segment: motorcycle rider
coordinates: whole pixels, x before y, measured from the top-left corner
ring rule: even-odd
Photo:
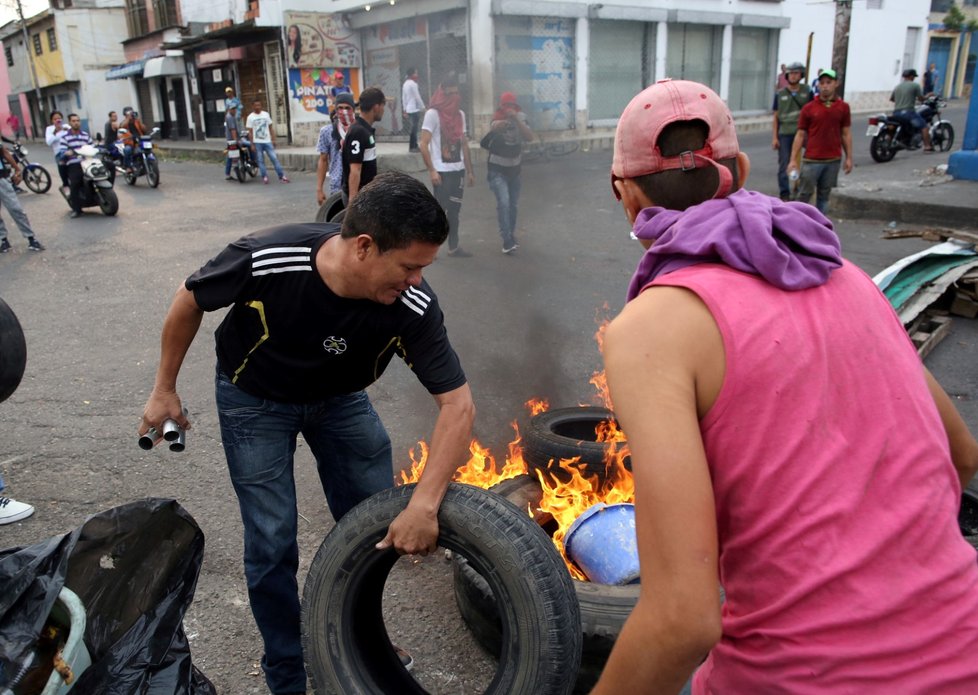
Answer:
[[[138,138],[146,133],[146,129],[138,117],[138,113],[130,107],[126,107],[123,112],[124,116],[124,121],[120,127],[125,128],[128,132],[120,135],[120,139],[123,143],[124,147],[123,154],[123,164],[127,173],[132,173],[132,158],[133,150],[138,142]]]
[[[59,161],[63,161],[66,168],[70,189],[69,202],[71,209],[70,218],[77,218],[82,214],[81,197],[83,182],[83,173],[81,165],[81,158],[77,155],[76,149],[84,145],[94,145],[93,141],[89,134],[81,129],[81,120],[78,114],[72,113],[68,115],[69,130],[60,139],[61,148],[58,155]]]
[[[784,201],[789,200],[791,193],[787,169],[801,109],[813,98],[810,88],[802,81],[805,75],[805,66],[799,62],[794,62],[785,67],[786,86],[776,92],[772,109],[774,113],[773,118],[772,148],[778,151],[778,181],[780,198]]]
[[[225,138],[228,143],[238,143],[239,147],[239,155],[247,160],[248,154],[248,148],[241,143],[241,133],[238,126],[237,113],[237,105],[232,104],[227,107],[225,118]],[[233,161],[229,155],[226,159],[225,170],[225,174],[226,180],[232,181],[237,180],[231,174]]]
[[[911,134],[918,129],[921,133],[924,144],[924,152],[934,152],[928,124],[916,111],[915,107],[918,102],[924,101],[925,97],[920,86],[915,80],[918,74],[915,69],[910,68],[903,71],[902,75],[903,79],[893,90],[889,100],[895,103],[892,117],[900,121]]]

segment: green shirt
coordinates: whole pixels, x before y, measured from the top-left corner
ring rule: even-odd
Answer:
[[[909,110],[913,110],[919,98],[922,97],[922,90],[919,84],[913,81],[905,80],[896,86],[891,94],[891,99],[894,103],[894,111]]]
[[[777,91],[775,99],[775,108],[778,120],[778,130],[780,135],[794,135],[797,131],[798,118],[802,107],[810,101],[811,93],[808,85],[800,83],[794,93],[787,87]]]

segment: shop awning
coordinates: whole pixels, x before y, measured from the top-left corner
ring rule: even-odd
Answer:
[[[183,75],[185,71],[183,57],[161,56],[146,60],[142,76],[148,78],[172,75]]]
[[[105,80],[122,79],[132,77],[142,77],[144,67],[146,60],[137,60],[113,68],[105,73]]]

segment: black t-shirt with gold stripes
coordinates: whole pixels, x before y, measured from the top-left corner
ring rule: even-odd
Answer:
[[[340,232],[338,224],[290,224],[257,232],[235,241],[184,282],[205,312],[232,306],[215,333],[218,362],[223,372],[243,390],[255,396],[281,402],[307,403],[364,389],[379,378],[395,354],[401,356],[432,395],[448,392],[467,382],[457,356],[448,339],[438,301],[427,282],[405,291],[391,306],[364,299],[349,299],[334,295],[315,269],[315,256],[324,241]]]

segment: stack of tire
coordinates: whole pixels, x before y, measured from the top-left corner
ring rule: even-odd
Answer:
[[[577,458],[576,467],[585,475],[604,476],[607,445],[596,441],[595,429],[599,423],[615,419],[612,412],[602,407],[577,407],[550,410],[533,417],[524,433],[522,443],[524,459],[531,471],[546,470],[558,477],[567,475],[555,465],[561,460]],[[638,600],[640,585],[615,586],[572,580],[581,616],[582,642],[581,664],[573,693],[589,693],[599,677],[624,623]],[[484,578],[463,558],[457,556],[453,558],[456,601],[463,619],[482,647],[497,656],[504,647],[497,600]],[[489,489],[524,511],[538,508],[543,493],[535,473],[504,481]],[[553,518],[536,511],[535,521],[548,533],[553,533]],[[623,444],[613,444],[619,451]]]
[[[332,223],[341,223],[345,214],[345,206],[343,201],[341,192],[337,191],[329,196],[320,207],[317,213],[316,222],[321,223],[327,222]]]
[[[0,298],[0,402],[5,401],[18,387],[24,374],[26,363],[26,345],[24,333],[14,313],[4,301]]]

